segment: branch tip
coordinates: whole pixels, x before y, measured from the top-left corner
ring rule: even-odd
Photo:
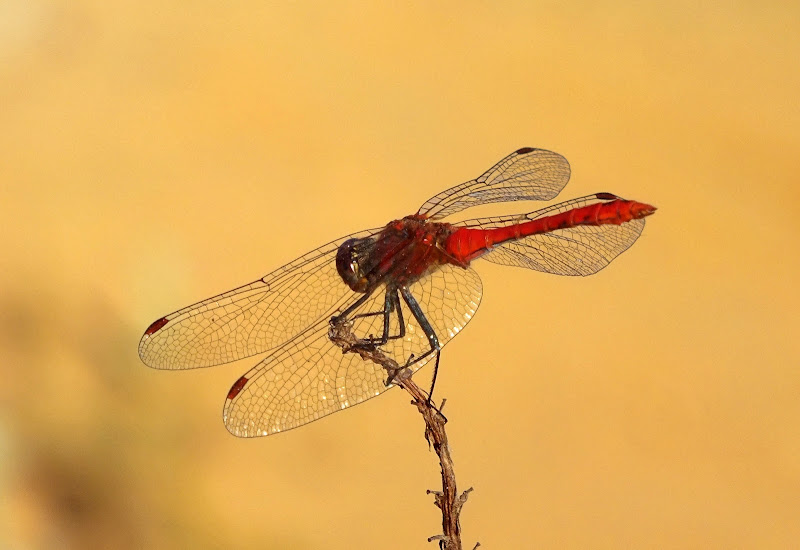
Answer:
[[[413,381],[411,369],[406,366],[401,366],[392,358],[388,356],[377,346],[358,338],[351,332],[352,323],[346,319],[332,318],[329,333],[330,340],[341,348],[344,353],[357,353],[362,359],[371,361],[383,367],[387,374],[387,385],[395,384],[401,387],[413,397],[412,403],[422,415],[425,422],[425,438],[438,455],[441,467],[442,491],[427,490],[427,494],[434,494],[434,504],[441,509],[443,534],[428,538],[429,543],[438,540],[441,550],[462,550],[459,513],[472,487],[458,495],[453,464],[445,428],[448,419],[441,413],[447,399],[438,408],[429,401],[429,396]]]

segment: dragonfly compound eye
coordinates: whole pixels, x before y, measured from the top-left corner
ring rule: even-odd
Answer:
[[[353,291],[360,292],[365,292],[368,285],[368,280],[360,261],[364,257],[360,250],[363,239],[349,239],[340,245],[336,258],[336,267],[340,276],[344,281]]]

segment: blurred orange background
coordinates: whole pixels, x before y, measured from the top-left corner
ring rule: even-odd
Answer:
[[[409,214],[435,193],[476,176],[522,145],[552,149],[569,158],[574,174],[560,200],[603,190],[658,206],[639,241],[607,269],[590,278],[569,278],[475,262],[485,287],[482,308],[467,330],[444,350],[436,393],[447,398],[448,425],[460,488],[475,487],[461,517],[466,548],[479,540],[486,548],[787,548],[800,541],[800,346],[798,342],[800,202],[800,4],[662,2],[637,6],[608,3],[441,3],[411,7],[362,3],[58,2],[7,0],[0,5],[0,207],[3,228],[0,287],[0,548],[431,548],[424,538],[441,532],[440,517],[425,489],[439,487],[438,463],[423,439],[423,424],[401,390],[308,426],[272,437],[244,441],[228,435],[219,417],[228,387],[258,359],[184,373],[146,369],[137,356],[138,341],[147,325],[168,312],[258,278],[323,242]],[[542,204],[505,204],[505,213],[531,211]]]

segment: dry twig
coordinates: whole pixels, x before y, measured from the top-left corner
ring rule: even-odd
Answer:
[[[351,325],[346,319],[332,324],[329,334],[331,341],[342,348],[343,353],[358,353],[363,359],[372,361],[385,369],[389,380],[412,395],[412,404],[416,406],[425,421],[425,438],[433,447],[439,458],[442,478],[442,491],[428,490],[428,494],[434,494],[434,503],[441,509],[442,517],[443,534],[430,537],[427,541],[439,540],[440,550],[462,550],[459,515],[472,487],[458,495],[452,459],[445,429],[446,417],[428,399],[428,395],[412,380],[410,369],[402,367],[390,357],[386,356],[377,346],[366,344],[351,333]]]

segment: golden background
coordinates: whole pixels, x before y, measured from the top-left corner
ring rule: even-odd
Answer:
[[[659,207],[637,244],[596,277],[570,278],[476,262],[485,286],[481,310],[462,336],[444,349],[437,394],[448,399],[449,430],[460,488],[475,487],[461,517],[466,548],[478,540],[487,548],[788,548],[800,540],[800,390],[798,211],[800,204],[800,9],[797,4],[663,2],[639,7],[605,3],[441,3],[411,7],[372,3],[50,2],[6,0],[0,4],[0,445],[0,548],[433,548],[424,539],[441,531],[440,518],[424,489],[439,487],[438,464],[422,438],[423,424],[401,390],[293,432],[252,440],[234,439],[219,420],[228,387],[258,359],[189,372],[155,372],[139,362],[136,349],[143,329],[165,313],[255,279],[332,238],[413,213],[429,196],[477,175],[522,145],[552,149],[569,158],[574,176],[559,200],[606,190]],[[531,211],[540,203],[505,204],[506,213]]]

